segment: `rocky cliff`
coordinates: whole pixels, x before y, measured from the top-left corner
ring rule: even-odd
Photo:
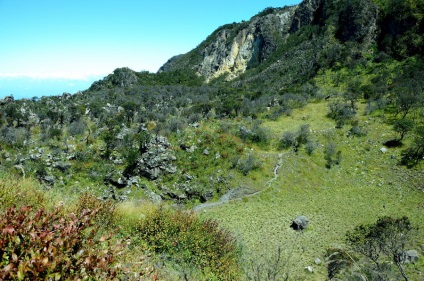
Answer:
[[[177,56],[169,60],[158,72],[171,71],[179,68],[183,65],[191,65],[199,75],[205,76],[208,80],[222,75],[227,73],[227,80],[231,80],[243,73],[249,68],[253,68],[268,59],[277,48],[279,44],[283,44],[290,34],[297,31],[303,26],[311,24],[314,20],[319,9],[322,5],[322,0],[306,0],[298,5],[281,8],[269,8],[255,16],[249,21],[236,24],[231,24],[223,26],[216,31],[197,48],[188,54],[181,56]],[[192,59],[187,64],[187,56]]]
[[[322,53],[328,42],[335,39],[337,44],[353,41],[362,45],[359,49],[365,50],[377,37],[378,8],[372,1],[360,0],[344,0],[340,1],[328,0],[305,0],[298,5],[281,8],[268,8],[249,20],[244,22],[225,25],[219,28],[195,49],[188,53],[174,57],[161,67],[160,72],[172,71],[184,68],[191,68],[209,81],[223,75],[227,81],[233,80],[248,70],[253,69],[266,62],[269,69],[280,68],[286,68],[283,64],[287,61],[287,71],[300,65],[298,71],[307,72],[317,67],[319,59],[328,55]],[[293,36],[301,37],[290,41]],[[299,36],[303,32],[304,36]]]

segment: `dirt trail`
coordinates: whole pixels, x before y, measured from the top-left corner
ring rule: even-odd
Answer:
[[[266,183],[266,187],[263,189],[259,191],[245,195],[241,195],[243,191],[241,187],[238,187],[229,191],[220,198],[219,201],[213,202],[209,202],[203,203],[194,207],[193,211],[197,212],[205,209],[214,207],[236,200],[240,200],[245,197],[249,197],[254,196],[263,192],[269,188],[270,188],[272,184],[278,177],[278,171],[281,167],[283,163],[283,154],[279,154],[278,157],[278,161],[273,170],[274,177]]]

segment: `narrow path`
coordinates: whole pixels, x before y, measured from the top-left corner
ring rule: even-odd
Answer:
[[[203,203],[194,207],[193,211],[197,212],[207,208],[215,207],[235,200],[240,200],[245,197],[249,197],[254,196],[261,193],[270,188],[272,184],[278,177],[278,171],[281,167],[283,163],[283,154],[279,154],[278,157],[278,161],[273,171],[274,177],[266,183],[267,186],[263,189],[259,191],[246,195],[240,197],[232,198],[233,196],[237,195],[237,192],[242,188],[238,187],[236,188],[231,190],[222,196],[219,200],[220,201],[213,202],[209,202]]]

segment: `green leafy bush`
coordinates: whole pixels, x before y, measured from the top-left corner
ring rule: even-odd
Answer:
[[[149,213],[139,226],[137,230],[138,235],[144,240],[154,252],[161,254],[170,255],[173,259],[182,264],[192,266],[200,270],[205,274],[212,274],[219,280],[235,280],[239,272],[238,265],[238,248],[234,239],[228,231],[221,229],[216,221],[210,220],[201,221],[194,212],[186,212],[174,211],[161,207]]]
[[[344,102],[337,101],[335,102],[331,102],[329,105],[329,110],[328,117],[329,117],[336,121],[336,128],[340,128],[354,117],[356,113],[354,109],[351,108],[348,104]]]
[[[241,158],[237,156],[233,157],[231,161],[232,163],[231,167],[237,169],[246,176],[250,171],[260,168],[262,166],[262,162],[256,157],[252,154],[250,154],[245,157]]]
[[[402,155],[401,164],[410,167],[412,167],[416,165],[421,161],[424,159],[424,126],[417,126],[414,131],[415,131],[415,135],[413,141],[413,143],[406,149],[402,151]]]
[[[346,251],[346,250],[338,248],[329,248],[326,252],[327,270],[328,274],[328,278],[331,280],[334,278],[343,271],[344,271],[351,267],[355,261]]]
[[[19,209],[12,207],[8,208],[2,215],[0,221],[0,280],[7,280],[94,280],[115,280],[124,272],[121,267],[117,267],[116,259],[120,256],[120,252],[123,248],[122,243],[113,243],[111,235],[98,237],[96,230],[93,226],[91,218],[98,211],[85,209],[77,215],[73,214],[64,215],[60,207],[51,212],[41,209],[35,211],[30,207],[24,206]]]
[[[305,124],[300,126],[299,130],[297,132],[289,131],[284,132],[279,142],[279,147],[282,149],[287,149],[291,147],[296,151],[297,151],[302,144],[307,144],[310,140],[309,141],[310,135],[310,128],[309,124]]]
[[[333,165],[339,165],[341,161],[341,151],[337,151],[337,146],[334,142],[330,142],[325,146],[324,153],[324,158],[326,161],[326,166],[329,170]]]
[[[348,231],[346,235],[346,240],[352,250],[362,255],[371,262],[379,278],[374,280],[390,280],[386,276],[390,273],[389,270],[393,265],[388,262],[393,262],[397,269],[400,275],[395,280],[403,279],[408,280],[404,265],[404,255],[407,246],[415,234],[416,229],[406,216],[399,218],[394,218],[385,216],[379,218],[374,224],[362,225],[358,225],[352,231]]]

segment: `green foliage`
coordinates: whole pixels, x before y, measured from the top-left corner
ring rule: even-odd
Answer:
[[[371,261],[375,266],[376,271],[380,272],[383,277],[385,274],[385,267],[382,265],[384,261],[393,261],[397,267],[402,277],[407,281],[408,279],[403,265],[404,261],[402,260],[403,254],[406,249],[407,244],[411,239],[415,229],[407,217],[395,218],[386,216],[380,218],[373,224],[356,226],[353,231],[348,231],[346,235],[346,240],[352,250],[364,256]]]
[[[87,128],[87,126],[82,119],[77,119],[79,120],[72,121],[67,128],[67,132],[69,136],[76,136],[83,135],[85,132]]]
[[[421,161],[424,159],[424,126],[420,125],[421,126],[416,127],[413,142],[408,148],[402,151],[402,155],[401,164],[405,165],[409,167],[412,167],[416,165]]]
[[[297,134],[296,132],[288,131],[283,133],[279,143],[279,147],[283,149],[286,149],[292,147],[296,150],[299,145],[298,140]]]
[[[4,280],[74,280],[88,278],[99,280],[113,280],[123,273],[119,268],[114,267],[116,259],[124,246],[120,243],[114,244],[110,236],[97,237],[91,218],[97,211],[84,210],[77,215],[72,214],[63,215],[61,209],[57,208],[51,213],[43,209],[33,211],[31,207],[24,206],[19,209],[11,207],[4,212],[0,221],[0,254],[1,258],[0,267],[0,278]]]
[[[408,119],[399,119],[401,120],[396,120],[393,126],[394,131],[400,134],[400,141],[403,140],[404,136],[413,129],[415,124],[414,123],[412,120]]]
[[[424,15],[424,2],[421,0],[404,0],[400,1],[392,0],[374,0],[382,10],[382,14],[380,26],[382,31],[379,37],[379,45],[382,50],[397,58],[405,58],[412,55],[418,54],[422,54],[424,45],[422,23]]]
[[[337,101],[329,103],[329,110],[328,116],[336,121],[336,128],[340,128],[354,117],[356,113],[355,109],[354,109],[346,103],[340,101]]]
[[[87,209],[96,211],[89,215],[91,220],[97,227],[104,229],[113,229],[116,223],[115,218],[117,216],[116,211],[116,202],[110,199],[108,200],[101,200],[91,193],[85,192],[79,196],[77,202],[71,207],[74,209],[74,213],[79,214],[83,213]]]
[[[232,167],[238,169],[242,174],[246,176],[250,171],[255,170],[261,167],[262,166],[262,162],[256,157],[252,154],[250,154],[245,157],[237,157],[237,156],[232,159]]]
[[[359,125],[359,122],[360,121],[356,120],[352,122],[352,127],[349,131],[349,136],[360,137],[366,136],[367,134],[367,132],[365,128]]]
[[[13,127],[6,127],[1,130],[0,140],[4,142],[6,144],[20,148],[24,147],[24,144],[28,141],[30,137],[30,133],[26,128],[20,127],[17,128]]]
[[[337,150],[337,146],[334,142],[330,142],[325,146],[324,153],[324,158],[326,161],[326,166],[329,170],[333,165],[339,165],[341,161],[341,151],[339,150]]]
[[[0,172],[0,206],[4,209],[14,206],[19,207],[30,204],[36,208],[40,208],[44,207],[46,199],[43,192],[35,187],[33,180],[23,180],[15,175],[7,175]]]
[[[331,280],[344,271],[351,267],[355,261],[349,254],[346,250],[339,248],[329,248],[326,252],[327,270],[328,278]]]
[[[220,228],[216,221],[208,220],[201,221],[195,213],[190,213],[171,210],[161,207],[148,214],[143,221],[137,228],[137,235],[147,242],[147,245],[156,253],[169,255],[179,263],[191,266],[203,271],[205,273],[212,273],[217,280],[234,280],[238,275],[238,250],[235,240],[229,232]]]
[[[287,131],[283,133],[281,138],[279,142],[279,147],[283,149],[286,149],[292,147],[296,152],[302,144],[307,144],[309,140],[310,134],[310,128],[309,124],[304,124],[306,125],[301,125],[298,131],[297,132]],[[312,153],[313,149],[310,143],[308,150],[311,151],[307,153],[310,155]]]
[[[249,141],[253,143],[265,145],[269,144],[270,140],[270,133],[267,129],[262,126],[261,125],[259,120],[255,120],[257,121],[254,121],[250,129],[246,128],[247,127],[242,126],[239,131],[240,138],[244,141]]]

